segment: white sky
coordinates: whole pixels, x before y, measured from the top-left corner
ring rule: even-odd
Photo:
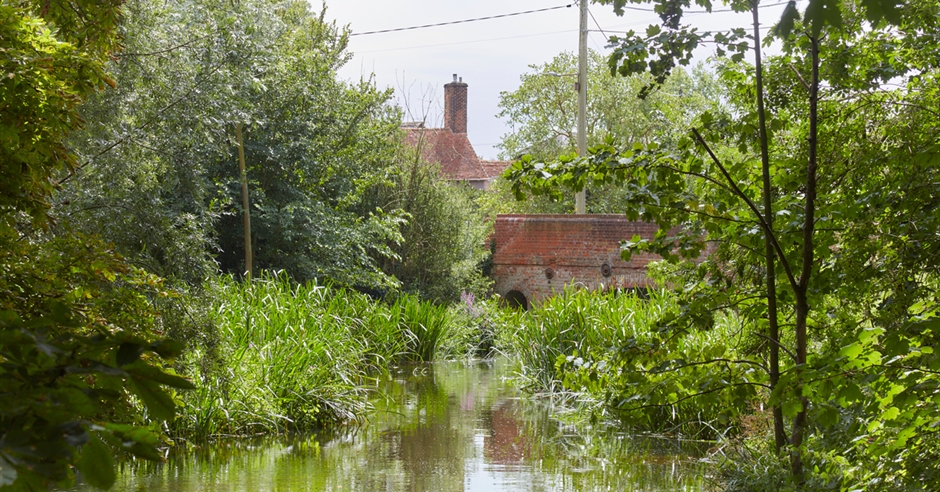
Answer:
[[[340,78],[352,81],[373,75],[378,88],[395,88],[399,103],[411,113],[406,119],[419,120],[427,116],[428,126],[442,127],[443,85],[451,81],[455,72],[468,86],[468,136],[476,151],[484,159],[495,159],[499,150],[494,147],[509,130],[505,123],[496,117],[500,92],[518,89],[521,74],[532,71],[528,65],[545,63],[563,51],[578,52],[579,9],[573,0],[327,0],[327,19],[351,27],[350,49],[355,56],[340,72]],[[606,35],[598,31],[598,25],[608,34],[622,35],[629,30],[645,31],[646,25],[660,21],[654,12],[626,11],[624,17],[617,17],[610,6],[591,4],[589,8],[595,19],[588,18],[589,48],[606,53]],[[729,13],[687,14],[687,21],[703,30],[750,26],[750,15]],[[360,35],[356,33],[454,21],[569,5],[571,7],[497,19],[389,33]],[[768,25],[778,20],[784,5],[762,8],[762,24]],[[696,55],[703,60],[711,54],[706,50]],[[778,3],[774,0],[764,0],[766,4]],[[311,0],[316,10],[319,2]]]

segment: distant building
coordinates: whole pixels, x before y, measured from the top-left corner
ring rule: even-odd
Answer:
[[[444,128],[424,128],[423,123],[406,123],[401,126],[406,132],[405,141],[419,151],[423,159],[441,165],[441,178],[466,182],[476,189],[486,190],[493,179],[501,174],[511,163],[510,161],[489,161],[480,159],[475,152],[467,136],[467,85],[455,74],[452,82],[445,85],[444,104]]]

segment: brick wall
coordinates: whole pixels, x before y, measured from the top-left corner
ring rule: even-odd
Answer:
[[[623,215],[591,215],[498,215],[495,224],[494,275],[496,292],[505,297],[514,290],[523,294],[529,303],[537,302],[563,289],[566,284],[575,283],[594,289],[614,283],[620,287],[647,287],[646,266],[649,262],[659,260],[659,256],[646,253],[634,254],[629,263],[620,258],[620,242],[632,238],[635,234],[651,239],[658,228],[655,224],[627,220]],[[609,276],[604,275],[605,264],[609,266]]]

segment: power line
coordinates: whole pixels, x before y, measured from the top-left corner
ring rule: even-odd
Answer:
[[[363,54],[381,52],[406,50],[488,42],[549,35],[573,32],[573,30],[562,30],[549,32],[512,36],[443,43],[438,43],[392,48],[385,48],[376,50],[358,51],[357,54]],[[485,17],[433,24],[359,33],[351,33],[350,36],[383,33],[417,29],[470,22],[521,15],[565,8],[569,8],[579,2],[575,1],[574,3],[566,5],[534,10]],[[597,29],[592,29],[588,32],[601,32],[604,36],[609,37],[608,31],[645,24],[655,21],[637,21],[610,27],[606,29],[601,26],[590,10],[588,11]],[[771,7],[788,4],[788,0],[772,4],[760,5],[759,8]],[[703,14],[708,12],[702,11],[686,11],[687,14]],[[713,33],[720,32],[731,32],[730,28],[729,30],[708,31]],[[711,12],[732,12],[729,10],[714,10]],[[634,8],[632,9],[652,12],[652,10]],[[771,28],[762,26],[761,30],[766,30]],[[593,43],[597,46],[597,41],[592,38]],[[626,6],[623,8],[632,8]]]
[[[593,14],[589,9],[588,12],[592,20],[597,27],[603,35],[609,38],[609,37],[602,27],[600,25]]]
[[[349,36],[359,36],[413,30],[489,20],[531,14],[573,7],[576,2],[571,4],[532,10],[467,19],[437,23],[396,28],[363,32],[354,32],[349,34]],[[733,12],[733,9],[717,9],[712,11],[700,10],[689,10],[683,12],[686,14],[699,14],[710,13]],[[655,12],[653,8],[648,8],[628,6],[623,6],[624,9],[645,12]],[[759,5],[758,8],[765,8],[778,6],[787,4],[790,0],[769,4]],[[606,35],[603,28],[600,27],[592,12],[591,15],[592,18],[600,31]]]
[[[577,29],[563,30],[539,33],[513,36],[470,40],[445,43],[439,43],[393,48],[387,48],[375,50],[359,51],[354,52],[357,54],[363,54],[380,52],[405,50],[425,48],[432,48],[455,45],[479,43],[533,37],[551,35],[566,33],[577,32]]]
[[[732,12],[736,11],[732,9],[729,8],[725,9],[715,9],[710,11],[706,10],[684,10],[683,13],[711,13]],[[635,7],[626,5],[621,8],[628,10],[631,10],[645,12],[654,12],[659,13],[655,9],[651,8]],[[758,8],[768,8],[788,4],[789,0],[771,4],[758,5]]]
[[[364,54],[395,51],[400,51],[427,48],[435,48],[447,46],[482,43],[507,40],[551,35],[576,32],[576,29],[563,30],[514,36],[478,39],[445,43],[438,43],[400,47],[387,48],[372,50],[356,51],[355,54]],[[731,28],[726,30],[710,31],[706,31],[711,33],[724,32],[732,32]],[[603,32],[606,36],[606,31],[593,29],[588,32]],[[768,30],[773,28],[771,26],[759,28],[762,30]],[[750,28],[750,26],[744,26],[740,28]],[[597,46],[599,43],[592,39]]]
[[[497,15],[468,19],[431,24],[413,26],[389,29],[372,31],[357,33],[350,33],[350,36],[356,36],[376,34],[403,31],[420,29],[472,22],[502,18],[530,14],[566,8],[570,8],[573,4],[565,5],[525,11]]]

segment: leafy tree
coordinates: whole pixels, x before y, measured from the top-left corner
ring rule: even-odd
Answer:
[[[89,128],[72,140],[83,159],[83,170],[70,181],[62,198],[63,212],[72,227],[103,235],[135,262],[163,275],[197,283],[220,268],[240,274],[245,269],[241,198],[234,134],[235,124],[243,124],[252,217],[252,238],[256,268],[288,271],[296,281],[325,277],[345,285],[391,286],[394,280],[382,274],[373,258],[393,254],[384,244],[396,242],[400,217],[362,206],[360,196],[392,158],[399,113],[387,103],[390,94],[365,83],[351,85],[337,80],[336,71],[348,58],[345,33],[310,10],[307,2],[287,1],[226,2],[211,0],[180,4],[135,0],[124,8],[125,49],[112,67],[119,90],[105,92],[84,108]]]
[[[171,358],[179,354],[179,344],[159,339],[155,324],[156,315],[147,296],[167,295],[158,278],[130,266],[96,239],[82,236],[67,236],[43,242],[4,241],[0,305],[0,381],[3,387],[0,402],[0,488],[14,490],[40,490],[50,483],[65,485],[72,483],[76,469],[94,486],[108,489],[115,479],[114,450],[151,460],[163,459],[155,447],[161,443],[159,423],[172,420],[176,411],[173,396],[161,386],[191,389],[191,382],[163,369],[160,357]],[[144,407],[129,404],[128,394],[133,394]]]
[[[418,147],[402,146],[393,166],[384,180],[371,188],[364,202],[372,207],[401,212],[406,217],[401,226],[402,241],[387,245],[396,254],[377,259],[384,272],[400,281],[404,291],[414,293],[435,301],[452,303],[459,300],[464,291],[482,297],[489,289],[489,282],[483,277],[480,266],[490,254],[485,248],[486,239],[492,228],[484,219],[482,208],[477,202],[486,195],[465,184],[441,179],[439,165],[425,162],[421,158],[420,146],[424,143],[419,140]]]
[[[715,107],[719,88],[713,74],[700,65],[689,72],[677,70],[666,79],[660,90],[646,99],[624,98],[623,94],[633,94],[653,80],[647,74],[635,74],[628,77],[617,77],[610,74],[605,58],[595,51],[589,51],[588,75],[587,140],[589,145],[601,144],[608,135],[626,145],[641,143],[673,144],[686,134],[686,129],[700,113]],[[577,150],[577,99],[573,83],[578,63],[577,55],[565,51],[547,63],[529,66],[531,73],[522,74],[520,87],[514,92],[501,92],[498,117],[506,119],[513,130],[500,141],[501,157],[511,159],[526,154],[538,159],[548,159]]]
[[[640,35],[630,31],[610,58],[610,68],[624,75],[649,70],[655,81],[639,95],[648,95],[678,65],[687,64],[693,48],[710,37],[729,58],[719,68],[735,109],[728,115],[705,113],[690,138],[669,149],[656,145],[621,147],[612,139],[591,149],[591,157],[546,164],[526,157],[508,172],[516,188],[545,193],[557,185],[576,189],[586,182],[619,182],[629,190],[628,216],[658,221],[662,230],[652,242],[634,238],[626,247],[657,252],[668,259],[698,256],[706,239],[719,242],[717,261],[704,263],[678,282],[684,305],[680,316],[661,319],[661,338],[644,347],[621,348],[612,374],[629,374],[641,382],[652,359],[661,358],[654,375],[666,370],[680,377],[686,368],[732,364],[767,368],[751,374],[751,382],[767,385],[774,419],[774,448],[788,453],[792,487],[920,487],[934,476],[919,463],[936,455],[937,445],[930,428],[937,420],[919,409],[930,408],[937,382],[932,348],[938,303],[930,286],[936,284],[935,200],[913,183],[934,181],[938,162],[930,98],[937,94],[934,62],[907,51],[933,38],[924,36],[936,22],[936,5],[916,1],[898,9],[895,2],[831,3],[813,0],[801,17],[792,1],[774,32],[784,45],[784,55],[765,61],[760,57],[759,3],[731,2],[732,9],[752,12],[754,32],[701,33],[680,24],[687,4],[665,2],[657,6],[663,22]],[[719,309],[742,314],[748,335],[759,342],[739,362],[713,356],[679,353],[674,341],[684,331],[708,329]],[[676,398],[701,397],[723,389],[719,386],[695,388],[653,403],[667,405]],[[748,50],[755,50],[755,66],[742,63]],[[633,385],[633,391],[656,393],[654,386]],[[898,81],[902,88],[890,91],[883,84]],[[853,450],[850,458],[839,455],[846,445]],[[725,391],[737,392],[738,384],[724,384]],[[838,441],[849,432],[850,442]]]
[[[120,2],[71,1],[67,2],[3,2],[0,6],[0,145],[0,388],[0,490],[42,490],[52,483],[69,485],[78,469],[89,483],[106,489],[114,482],[113,448],[145,458],[160,459],[155,448],[159,436],[151,427],[138,425],[173,419],[175,408],[171,395],[162,386],[191,388],[189,381],[161,369],[160,357],[172,357],[177,351],[174,344],[157,340],[153,315],[146,294],[160,295],[160,280],[128,264],[94,238],[70,233],[50,238],[48,206],[58,179],[79,166],[65,144],[68,134],[81,126],[76,107],[100,86],[113,85],[102,66],[114,46]],[[128,392],[136,396],[147,409],[129,406]]]
[[[38,224],[46,219],[47,198],[54,186],[49,177],[64,168],[75,167],[75,160],[64,147],[63,136],[80,125],[74,111],[82,98],[109,81],[103,70],[101,60],[112,46],[118,3],[79,2],[54,5],[44,9],[31,2],[5,3],[0,6],[4,74],[0,83],[0,144],[0,154],[3,164],[0,180],[0,207],[5,227],[9,227],[16,213],[28,214]],[[80,20],[85,14],[97,21],[81,25]]]
[[[623,97],[624,94],[634,94],[653,80],[646,74],[617,77],[610,74],[605,58],[590,50],[588,69],[587,141],[589,146],[603,143],[608,136],[623,145],[658,143],[671,146],[682,137],[691,123],[702,112],[720,107],[717,81],[713,74],[700,65],[689,72],[677,69],[664,83],[660,90],[645,99]],[[503,137],[500,145],[502,158],[514,159],[526,154],[539,161],[577,152],[577,97],[572,85],[578,64],[576,55],[564,52],[545,64],[530,66],[531,72],[523,75],[520,87],[515,91],[501,93],[499,117],[506,119],[513,129]],[[492,198],[493,206],[498,212],[565,213],[571,209],[572,196],[531,197],[521,204],[507,199],[510,193],[507,185],[498,179],[494,186],[499,195]],[[621,204],[623,199],[616,186],[594,186],[588,184],[588,210],[593,213],[618,213],[623,211]]]

